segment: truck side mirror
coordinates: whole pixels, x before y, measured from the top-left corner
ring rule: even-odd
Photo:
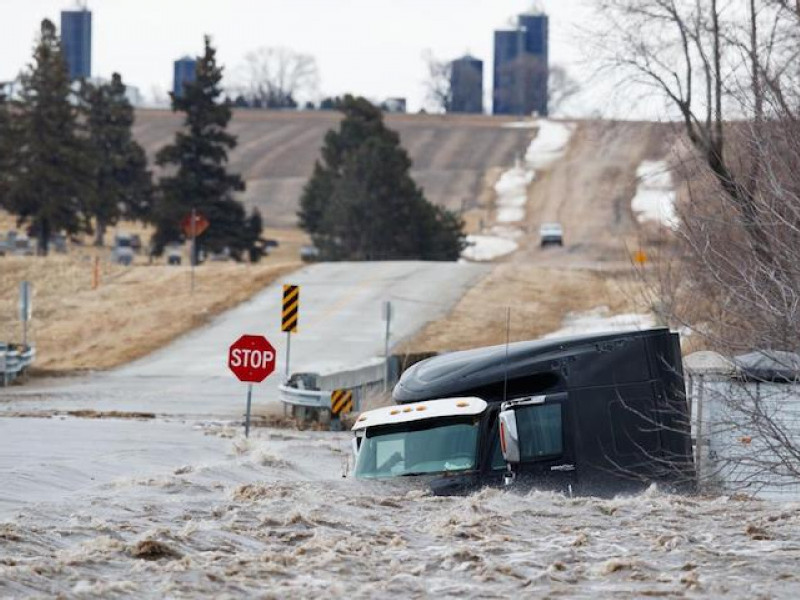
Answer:
[[[351,448],[353,456],[354,459],[358,457],[360,442],[359,438],[355,437],[352,437],[354,438],[351,438]]]
[[[501,449],[506,462],[511,463],[520,463],[520,449],[516,415],[513,409],[501,411],[499,415],[499,432]]]

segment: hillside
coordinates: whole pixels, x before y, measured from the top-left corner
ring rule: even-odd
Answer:
[[[502,259],[489,276],[472,289],[446,318],[431,324],[413,338],[405,341],[402,348],[409,352],[455,350],[504,343],[507,334],[511,341],[534,339],[559,329],[569,313],[630,314],[650,313],[649,298],[640,278],[631,268],[630,252],[639,246],[640,230],[631,212],[631,201],[636,191],[638,166],[643,160],[667,158],[675,133],[673,126],[644,122],[584,121],[577,123],[566,154],[548,168],[538,171],[528,190],[527,219],[517,252]],[[564,226],[565,244],[563,248],[539,248],[538,225],[552,221],[560,222]],[[511,310],[510,327],[506,332],[507,308]]]
[[[522,155],[534,134],[535,130],[510,128],[503,126],[513,120],[486,116],[387,115],[387,125],[398,132],[413,161],[413,176],[431,201],[456,210],[475,208],[500,169],[513,165],[515,158]],[[336,112],[296,112],[236,110],[229,130],[238,137],[239,144],[230,157],[230,168],[244,175],[249,189],[242,195],[245,202],[260,208],[267,225],[282,227],[295,226],[299,196],[318,156],[325,133],[338,125],[341,116]],[[156,152],[171,141],[182,117],[169,111],[142,110],[138,111],[134,134],[152,159]]]
[[[638,166],[646,159],[661,159],[669,157],[675,134],[674,125],[647,122],[600,121],[583,121],[577,123],[566,155],[549,169],[539,172],[529,191],[528,212],[528,231],[534,234],[523,240],[522,251],[513,256],[515,262],[593,268],[630,266],[629,252],[638,241],[640,230],[632,214],[631,201],[636,191]],[[558,221],[565,227],[565,248],[539,249],[537,233],[540,223]]]

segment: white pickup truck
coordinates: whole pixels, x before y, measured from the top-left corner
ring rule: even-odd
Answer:
[[[553,222],[554,223],[545,223],[540,226],[539,234],[540,238],[540,247],[543,248],[550,245],[554,245],[563,246],[563,228],[561,224]]]

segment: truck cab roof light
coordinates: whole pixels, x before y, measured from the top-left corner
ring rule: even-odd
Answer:
[[[368,422],[359,418],[353,426],[354,431],[382,425],[394,425],[438,418],[459,417],[482,414],[487,408],[487,403],[482,399],[475,397],[456,397],[439,399],[377,408],[362,414],[369,418]]]

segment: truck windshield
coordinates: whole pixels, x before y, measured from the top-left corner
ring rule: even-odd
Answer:
[[[360,478],[383,478],[469,470],[475,468],[478,434],[478,420],[451,419],[446,421],[438,420],[434,422],[419,422],[390,427],[382,427],[367,430],[359,451],[355,475]]]

